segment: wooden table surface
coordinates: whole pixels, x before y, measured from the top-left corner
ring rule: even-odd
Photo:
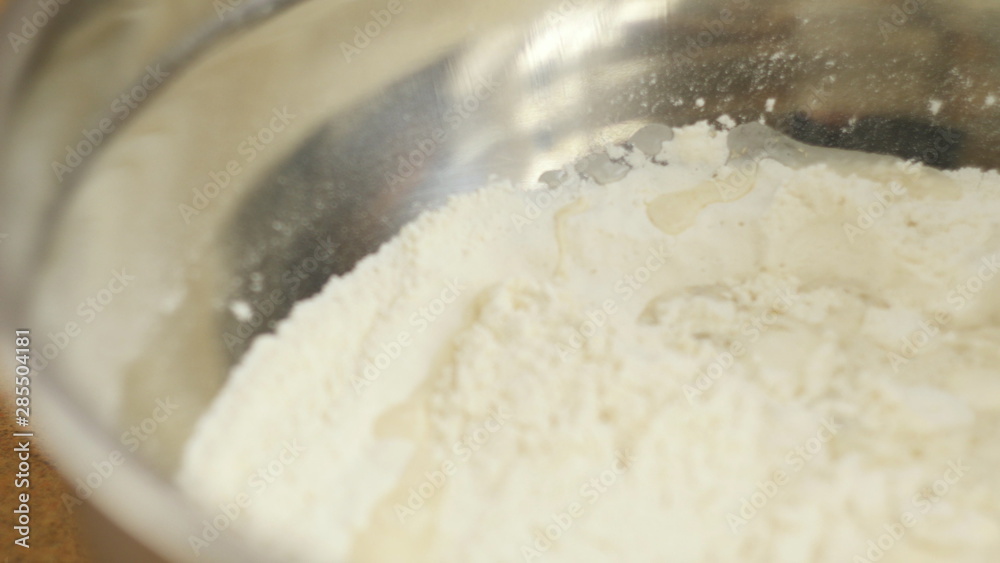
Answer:
[[[0,495],[3,518],[0,536],[0,552],[3,563],[28,562],[88,563],[92,560],[85,547],[78,518],[80,511],[78,506],[75,514],[68,511],[62,501],[63,493],[72,493],[62,478],[43,453],[39,452],[37,442],[33,440],[31,446],[30,486],[28,492],[30,499],[31,532],[29,541],[30,549],[14,546],[15,534],[12,521],[13,504],[17,493],[22,493],[25,489],[15,489],[13,476],[17,473],[18,460],[12,452],[16,446],[13,434],[16,430],[11,419],[10,394],[6,391],[13,379],[4,372],[4,407],[0,416],[0,473]]]

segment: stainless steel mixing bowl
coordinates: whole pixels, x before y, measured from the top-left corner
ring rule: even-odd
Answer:
[[[558,179],[558,170],[611,144],[625,143],[642,125],[761,120],[806,142],[903,156],[940,167],[995,166],[999,161],[1000,34],[995,31],[1000,5],[983,0],[942,3],[925,0],[624,0],[612,2],[525,0],[499,3],[416,0],[171,0],[23,1],[13,3],[3,19],[0,58],[0,276],[5,363],[13,357],[13,329],[32,329],[36,430],[78,491],[128,532],[172,560],[194,559],[188,538],[202,531],[203,519],[170,484],[184,440],[254,336],[272,329],[295,302],[316,292],[330,276],[343,274],[421,212],[499,176],[525,186]],[[251,561],[238,538],[226,533],[200,555],[203,560]]]

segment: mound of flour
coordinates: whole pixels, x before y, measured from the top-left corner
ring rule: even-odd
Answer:
[[[705,123],[678,130],[653,160],[637,150],[608,149],[624,179],[602,184],[573,173],[558,187],[526,190],[499,184],[453,199],[445,208],[425,214],[356,268],[295,309],[274,335],[260,337],[235,371],[186,448],[178,483],[207,510],[206,529],[191,537],[192,548],[209,553],[214,528],[234,528],[273,560],[484,563],[523,561],[800,562],[804,561],[995,562],[1000,552],[1000,256],[1000,175],[972,170],[943,173],[888,159],[806,149],[773,136],[762,153],[736,148],[762,131],[716,132]]]

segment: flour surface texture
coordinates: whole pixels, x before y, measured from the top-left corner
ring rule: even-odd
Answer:
[[[494,185],[454,198],[444,208],[426,213],[343,278],[332,279],[321,293],[298,305],[273,335],[260,336],[234,372],[187,446],[177,482],[211,515],[239,497],[246,505],[231,526],[274,561],[492,563],[521,561],[582,562],[1000,562],[1000,175],[974,170],[939,172],[892,159],[814,150],[810,160],[787,139],[756,156],[731,150],[736,134],[701,124],[676,130],[654,159],[637,150],[611,146],[607,166],[629,164],[623,180],[600,183],[572,172],[558,187]]]

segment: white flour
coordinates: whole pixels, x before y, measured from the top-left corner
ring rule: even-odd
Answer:
[[[258,338],[189,442],[178,481],[218,523],[228,522],[276,560],[491,563],[503,561],[608,562],[996,561],[1000,550],[1000,222],[1000,176],[969,170],[945,174],[886,159],[846,160],[842,153],[820,153],[831,165],[788,167],[774,160],[745,161],[746,182],[727,167],[727,137],[701,124],[678,131],[652,164],[639,152],[624,155],[634,168],[623,181],[603,186],[575,178],[552,190],[523,191],[500,185],[454,199],[446,208],[421,217],[347,276],[332,280],[321,294],[297,306],[275,335]],[[239,516],[219,518],[237,502]]]

